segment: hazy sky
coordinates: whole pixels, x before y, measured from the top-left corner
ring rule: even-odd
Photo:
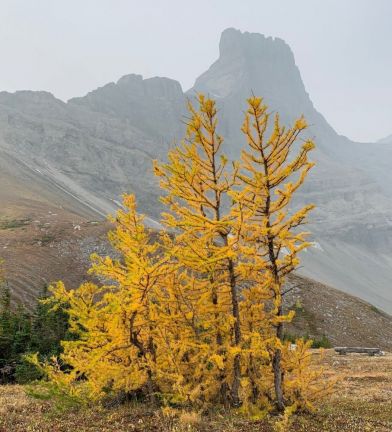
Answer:
[[[88,91],[129,73],[139,73],[146,77],[165,76],[179,80],[185,90],[192,86],[196,77],[208,68],[218,55],[218,44],[221,31],[228,27],[284,38],[292,48],[306,87],[316,107],[338,132],[356,140],[376,140],[392,133],[392,0],[154,0],[0,0],[0,90],[14,91],[21,89],[47,90],[64,100],[84,94]]]

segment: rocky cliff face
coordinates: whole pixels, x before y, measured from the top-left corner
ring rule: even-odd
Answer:
[[[316,141],[317,149],[313,156],[317,163],[297,201],[297,205],[313,201],[317,206],[311,225],[315,247],[303,255],[305,274],[361,297],[388,311],[392,311],[392,292],[389,288],[392,280],[392,174],[388,168],[392,159],[392,145],[387,142],[374,144],[359,144],[337,134],[313,105],[303,83],[292,52],[284,41],[227,28],[221,36],[219,59],[195,81],[194,88],[184,95],[179,83],[167,78],[144,79],[138,75],[127,75],[119,80],[65,103],[44,92],[0,93],[0,151],[23,162],[102,214],[113,210],[124,191],[137,193],[141,210],[153,217],[158,217],[159,209],[157,184],[151,173],[151,159],[164,157],[169,147],[184,134],[182,121],[187,97],[192,98],[196,91],[204,92],[217,99],[220,110],[220,130],[225,139],[224,150],[230,157],[237,157],[244,140],[240,131],[246,99],[252,93],[263,96],[271,111],[280,111],[282,123],[290,123],[301,114],[305,115],[310,125],[309,134]]]
[[[151,174],[152,158],[164,158],[169,147],[182,132],[181,116],[185,103],[185,97],[178,82],[164,78],[143,79],[139,76],[131,75],[120,79],[117,84],[109,84],[88,94],[83,98],[76,98],[64,104],[49,93],[24,91],[11,94],[4,92],[0,94],[0,149],[23,160],[26,164],[40,171],[59,183],[106,214],[116,208],[116,202],[122,193],[131,191],[137,194],[143,211],[153,215],[157,215],[158,193],[155,180]]]
[[[71,99],[68,103],[72,106],[78,106],[119,119],[157,138],[165,140],[172,136],[172,139],[176,138],[180,130],[180,124],[178,120],[181,116],[185,100],[181,86],[177,81],[166,78],[157,77],[143,80],[141,75],[127,75],[119,79],[117,83],[111,83],[91,92],[84,97]]]

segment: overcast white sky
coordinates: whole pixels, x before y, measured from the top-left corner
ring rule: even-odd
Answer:
[[[291,46],[308,92],[316,107],[338,132],[356,140],[366,141],[376,140],[392,133],[392,0],[153,0],[0,0],[0,90],[14,91],[21,89],[47,90],[64,100],[84,94],[88,91],[129,73],[138,73],[146,76],[165,76],[179,80],[185,90],[191,87],[196,77],[208,68],[218,55],[219,34],[227,27],[281,37]]]

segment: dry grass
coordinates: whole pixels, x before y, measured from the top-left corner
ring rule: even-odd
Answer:
[[[19,386],[0,386],[0,432],[103,432],[107,431],[164,432],[225,432],[244,431],[273,432],[271,418],[260,421],[248,421],[236,416],[217,413],[208,417],[203,417],[193,412],[183,412],[176,416],[164,415],[161,411],[141,405],[125,405],[110,409],[98,408],[55,414],[50,403],[32,399],[25,395],[24,389]],[[369,357],[361,355],[335,356],[332,350],[328,350],[324,360],[329,375],[338,378],[336,390],[320,407],[317,413],[297,416],[289,430],[297,432],[327,432],[331,431],[348,432],[383,432],[392,431],[392,353],[382,357]]]

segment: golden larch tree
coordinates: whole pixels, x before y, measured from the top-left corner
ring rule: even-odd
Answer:
[[[203,322],[204,330],[213,333],[213,341],[209,346],[209,351],[220,369],[220,392],[224,403],[229,402],[234,406],[240,406],[239,392],[241,377],[241,329],[239,300],[239,280],[236,272],[237,254],[235,250],[235,238],[231,238],[232,228],[236,221],[224,205],[234,184],[235,173],[227,170],[227,158],[220,152],[223,139],[217,132],[217,109],[214,101],[199,94],[197,110],[188,102],[190,117],[187,121],[187,131],[185,140],[169,153],[167,164],[155,164],[155,172],[161,179],[160,185],[168,194],[162,199],[171,211],[163,215],[163,224],[175,233],[177,254],[175,258],[189,274],[193,275],[199,288],[199,317]]]
[[[109,233],[109,238],[118,255],[117,259],[92,255],[92,266],[89,272],[105,281],[100,284],[84,283],[78,289],[66,291],[62,282],[51,288],[54,295],[60,302],[69,304],[67,311],[70,317],[71,331],[79,338],[63,342],[62,361],[71,366],[69,382],[77,382],[81,376],[86,378],[92,397],[101,397],[104,389],[129,391],[136,390],[146,385],[151,392],[155,381],[157,350],[162,345],[156,341],[158,324],[155,307],[162,295],[162,286],[169,272],[166,255],[162,251],[161,244],[153,240],[150,232],[143,224],[143,217],[137,214],[135,200],[132,194],[124,197],[124,210],[119,210],[115,220],[116,228]]]
[[[261,98],[253,97],[248,100],[248,107],[242,128],[247,140],[248,148],[242,151],[240,171],[237,176],[240,181],[239,191],[234,195],[246,226],[243,230],[244,240],[249,245],[254,247],[254,257],[265,263],[261,265],[264,287],[272,292],[273,306],[270,312],[271,325],[277,330],[272,362],[277,407],[279,411],[284,410],[285,404],[283,390],[282,347],[284,322],[292,318],[293,313],[283,314],[283,299],[286,276],[299,265],[298,253],[309,245],[305,238],[307,233],[299,231],[298,227],[306,222],[308,214],[314,206],[309,204],[293,212],[290,207],[294,194],[303,183],[308,172],[314,164],[308,160],[308,154],[314,147],[312,140],[305,140],[296,154],[292,154],[292,147],[297,142],[300,135],[308,126],[303,116],[296,120],[292,128],[281,127],[279,120],[279,115],[275,115],[272,130],[269,134],[270,116]]]
[[[61,360],[70,367],[65,373],[57,366],[45,368],[56,383],[67,386],[74,392],[86,392],[95,399],[116,391],[141,391],[151,397],[158,393],[168,402],[189,404],[202,408],[218,403],[237,408],[248,414],[258,415],[275,407],[287,414],[299,407],[311,407],[307,400],[314,396],[313,383],[317,377],[308,370],[308,344],[298,343],[299,350],[294,354],[283,340],[283,326],[294,314],[283,310],[286,276],[298,266],[300,252],[309,244],[299,228],[306,220],[312,204],[293,211],[291,200],[313,165],[307,155],[314,147],[313,141],[306,140],[297,148],[296,143],[307,126],[302,116],[288,130],[281,126],[277,114],[273,123],[261,98],[250,97],[242,130],[248,141],[240,160],[229,165],[222,151],[223,138],[217,133],[217,109],[214,101],[199,94],[196,107],[190,102],[185,139],[169,152],[167,163],[154,162],[154,170],[165,193],[162,200],[167,208],[161,222],[165,229],[160,233],[153,233],[144,226],[143,217],[137,213],[133,195],[124,195],[124,206],[111,221],[116,225],[108,236],[117,254],[116,258],[92,256],[91,273],[100,279],[100,284],[84,283],[78,289],[66,291],[61,282],[51,290],[61,303],[67,302],[72,331],[78,336],[78,340],[64,342]]]

